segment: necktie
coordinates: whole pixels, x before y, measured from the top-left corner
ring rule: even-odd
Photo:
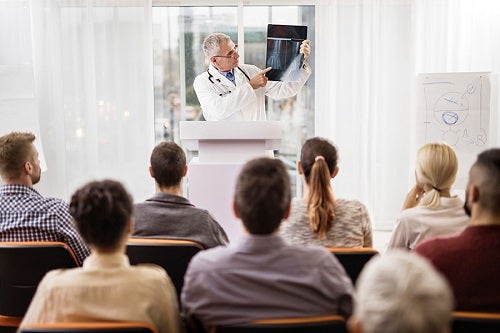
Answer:
[[[226,77],[235,85],[236,85],[235,83],[235,79],[234,75],[232,71],[228,71],[230,72],[227,72]]]

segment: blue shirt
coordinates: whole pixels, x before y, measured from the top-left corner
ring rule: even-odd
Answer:
[[[235,69],[225,72],[219,71],[219,72],[235,85],[236,85],[235,81],[235,77],[233,72],[234,70]]]

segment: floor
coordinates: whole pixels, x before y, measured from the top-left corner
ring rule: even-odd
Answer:
[[[388,242],[391,234],[391,231],[379,231],[375,230],[374,232],[373,230],[373,247],[379,251],[381,253],[383,253]]]

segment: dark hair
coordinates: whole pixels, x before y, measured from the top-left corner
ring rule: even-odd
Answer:
[[[101,181],[93,181],[88,183],[79,189],[72,195],[69,210],[71,215],[75,219],[76,225],[83,239],[89,244],[102,249],[114,249],[118,247],[128,228],[133,211],[133,202],[131,197],[121,183],[111,180],[105,180]]]
[[[500,148],[494,148],[485,151],[479,154],[477,160],[472,167],[470,176],[470,180],[479,190],[479,205],[486,210],[496,215],[500,215]]]
[[[36,137],[32,133],[12,132],[1,137],[0,138],[0,175],[6,179],[13,179],[19,177],[23,168],[25,162],[33,160],[33,148],[32,144]]]
[[[283,162],[277,159],[265,158],[257,158],[246,163],[240,173],[237,180],[235,192],[235,202],[237,211],[247,230],[252,234],[263,235],[270,234],[277,230],[289,206],[291,198],[290,179],[286,168]]]
[[[331,177],[337,166],[338,155],[335,146],[326,139],[316,137],[307,140],[302,147],[300,162],[306,181],[309,186],[309,191],[307,201],[307,207],[309,224],[313,232],[321,239],[325,238],[328,231],[331,227],[335,218],[335,201],[332,189],[330,183]]]
[[[173,142],[162,142],[153,149],[150,159],[150,163],[153,171],[153,177],[160,186],[165,186],[167,187],[174,186],[180,183],[183,177],[184,169],[186,165],[186,157],[184,152],[180,146]]]

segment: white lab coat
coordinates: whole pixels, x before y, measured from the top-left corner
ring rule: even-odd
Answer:
[[[290,97],[296,95],[305,83],[311,74],[311,68],[305,63],[301,70],[301,80],[298,82],[292,82],[270,81],[264,87],[254,90],[249,83],[248,78],[237,68],[234,69],[236,86],[210,64],[209,70],[198,75],[194,81],[193,86],[203,111],[203,115],[207,121],[230,120],[242,120],[247,121],[266,120],[265,105],[265,97],[266,95],[274,99],[281,99]],[[253,65],[244,64],[239,66],[247,75],[250,79],[263,70]],[[209,72],[212,76],[211,79],[213,83],[209,80]]]

